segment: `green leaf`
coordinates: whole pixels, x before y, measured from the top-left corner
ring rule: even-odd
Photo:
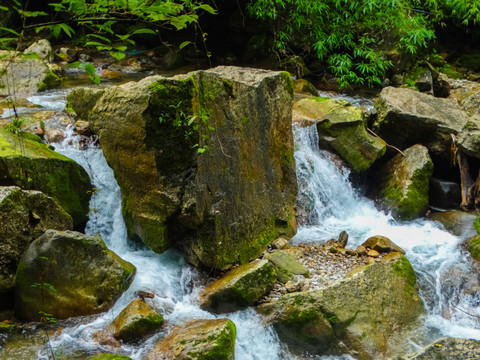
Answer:
[[[194,8],[196,9],[200,9],[206,11],[211,14],[214,15],[218,14],[217,13],[217,10],[216,10],[209,5],[207,4],[202,4]]]
[[[193,42],[190,41],[185,41],[181,43],[179,47],[180,50],[189,45]]]
[[[97,85],[99,85],[101,81],[100,76],[98,75],[94,75],[96,76],[89,76],[90,79]]]
[[[17,36],[20,36],[20,34],[14,30],[9,28],[1,27],[0,26],[0,30],[6,31],[11,33]]]
[[[93,76],[94,75],[96,71],[95,67],[91,64],[90,63],[86,63],[85,65],[85,69],[86,73]]]
[[[19,12],[20,14],[25,16],[26,17],[34,17],[43,16],[47,16],[49,15],[45,12],[39,11],[29,11],[19,10]]]
[[[0,10],[3,11],[8,11],[10,10],[6,7],[2,6],[0,6]]]
[[[123,59],[124,57],[125,59],[126,54],[122,52],[120,52],[110,51],[109,54],[117,60],[119,61]]]
[[[157,32],[151,29],[147,28],[141,28],[143,29],[138,29],[132,32],[131,35],[140,34],[147,34],[158,35]]]

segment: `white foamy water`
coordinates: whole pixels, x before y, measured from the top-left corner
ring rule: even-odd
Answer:
[[[335,237],[345,229],[349,234],[349,247],[354,247],[373,235],[384,235],[405,249],[418,277],[421,293],[428,310],[423,326],[412,340],[412,349],[423,345],[439,336],[452,336],[480,339],[478,304],[480,300],[472,289],[479,285],[467,256],[456,247],[460,239],[448,233],[435,223],[423,220],[400,223],[395,221],[392,217],[377,210],[371,202],[356,191],[348,180],[348,172],[336,167],[326,152],[318,149],[318,139],[314,128],[295,128],[295,154],[299,187],[299,207],[307,209],[309,213],[305,225],[301,226],[292,241],[298,243],[322,242]],[[127,238],[125,225],[122,218],[120,190],[100,148],[94,145],[82,150],[71,128],[66,130],[67,139],[61,144],[55,144],[57,151],[75,160],[87,170],[97,191],[92,198],[90,220],[85,231],[92,235],[100,234],[109,248],[137,267],[137,273],[131,286],[108,312],[67,326],[52,342],[55,349],[66,354],[82,351],[88,353],[115,352],[127,355],[134,359],[144,359],[148,351],[158,339],[166,335],[171,327],[193,319],[208,319],[218,317],[202,310],[198,306],[198,293],[204,286],[205,276],[186,263],[178,252],[171,250],[159,255],[129,242]],[[150,301],[164,313],[167,327],[140,345],[123,345],[120,350],[98,345],[93,339],[93,332],[106,329],[108,325],[133,298],[135,290],[145,290],[155,293],[156,297]],[[308,354],[300,357],[291,355],[281,344],[273,328],[264,324],[252,308],[224,315],[232,320],[237,326],[236,351],[236,360],[255,360],[312,359]],[[63,92],[58,95],[47,93],[47,98],[35,97],[31,101],[42,105],[46,109],[60,109],[65,97]],[[312,357],[318,359],[353,359],[347,355],[340,357]],[[39,358],[47,358],[45,354],[39,354]]]

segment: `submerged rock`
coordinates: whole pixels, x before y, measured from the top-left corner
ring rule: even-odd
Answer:
[[[458,359],[467,360],[480,359],[480,341],[472,339],[465,339],[444,337],[437,340],[423,349],[413,354],[401,357],[399,360],[460,360]]]
[[[410,220],[423,215],[428,208],[429,200],[429,180],[433,172],[433,164],[428,152],[427,148],[421,145],[416,145],[404,150],[405,157],[401,154],[397,155],[384,165],[376,174],[372,188],[372,194],[382,207],[388,210],[391,210],[394,217],[403,220]]]
[[[147,360],[168,360],[172,359],[183,360],[191,359],[226,360],[234,360],[236,329],[234,323],[227,319],[203,320],[193,320],[186,324],[174,328],[167,337],[158,341],[147,356]]]
[[[17,187],[12,186],[10,187],[0,187],[0,298],[9,293],[13,294],[14,280],[15,274],[21,257],[31,243],[49,229],[68,230],[72,230],[72,218],[60,206],[54,199],[38,191],[24,191]]]
[[[336,100],[328,98],[312,97],[294,103],[294,121],[308,124],[315,123],[319,134],[320,145],[325,148],[333,150],[337,153],[356,171],[362,171],[367,169],[379,158],[384,155],[387,146],[383,140],[368,133],[366,129],[366,120],[364,114],[361,109],[353,106],[346,100]]]
[[[387,352],[389,339],[414,323],[418,316],[424,312],[423,302],[415,290],[416,277],[412,267],[407,259],[399,253],[391,253],[383,258],[381,262],[358,268],[351,273],[349,277],[333,284],[324,289],[284,295],[275,301],[261,305],[258,309],[275,328],[280,338],[295,350],[319,355],[330,354],[354,353],[357,359],[371,359]]]
[[[251,306],[262,297],[272,290],[273,286],[277,279],[277,274],[273,265],[268,260],[256,260],[250,263],[242,265],[230,271],[218,280],[208,285],[200,294],[200,307],[205,310],[212,311],[217,313],[233,311]]]
[[[75,89],[67,96],[73,108],[80,118],[88,120],[92,129],[98,136],[108,162],[113,170],[122,192],[124,217],[130,237],[140,239],[154,251],[161,252],[173,245],[183,249],[187,260],[193,264],[222,269],[254,259],[274,240],[280,236],[292,237],[296,230],[294,205],[297,193],[291,121],[293,90],[291,79],[287,73],[235,67],[219,67],[206,71],[201,71],[169,78],[149,77],[140,81],[102,90]]]
[[[91,195],[92,186],[88,175],[82,167],[72,160],[49,149],[43,144],[29,140],[23,137],[17,136],[0,128],[0,183],[4,185],[16,185],[23,189],[38,190],[55,199],[72,217],[74,226],[82,224],[88,220],[89,202]]]
[[[140,299],[135,299],[120,313],[110,325],[115,338],[126,342],[130,342],[138,340],[148,335],[157,330],[163,325],[164,321],[163,317],[157,310]]]
[[[39,321],[45,312],[58,319],[62,319],[74,316],[88,315],[107,311],[128,287],[132,281],[136,270],[133,265],[123,260],[107,248],[101,237],[88,236],[77,232],[49,230],[32,243],[24,254],[18,267],[15,279],[15,312],[18,317],[27,321]]]
[[[402,88],[387,87],[382,90],[375,106],[378,112],[377,120],[374,125],[374,131],[388,143],[402,149],[418,144],[425,145],[433,155],[442,160],[445,168],[449,168],[451,156],[450,148],[452,140],[450,134],[456,134],[463,130],[469,120],[468,116],[455,101],[435,97],[408,89]]]

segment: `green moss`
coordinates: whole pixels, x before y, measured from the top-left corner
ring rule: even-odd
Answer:
[[[397,273],[397,274],[405,279],[408,286],[411,291],[414,287],[416,282],[416,275],[411,264],[406,257],[402,256],[394,263],[393,262],[392,267],[393,271]]]
[[[139,339],[147,335],[160,328],[163,324],[164,320],[161,314],[150,314],[150,315],[138,318],[133,321],[121,331],[121,338],[125,341],[134,341]]]
[[[14,324],[10,324],[2,322],[0,322],[0,334],[9,334],[13,332],[15,328],[15,326]]]
[[[122,278],[124,278],[124,288],[121,290],[126,290],[131,282],[131,278],[135,275],[136,271],[136,267],[132,264],[130,262],[126,261],[119,256],[115,253],[107,248],[106,249],[106,250],[113,259],[120,263],[123,269],[123,274]]]
[[[448,64],[447,64],[440,68],[439,67],[439,71],[443,73],[449,77],[450,78],[457,79],[461,79],[464,77],[463,74],[457,71]]]
[[[294,86],[293,81],[290,74],[287,72],[283,71],[280,75],[282,79],[285,83],[286,90],[287,90],[289,94],[293,97],[294,93]]]
[[[234,348],[235,350],[236,327],[234,323],[229,320],[226,325],[224,330],[216,338],[216,340],[210,351],[203,358],[199,356],[198,360],[235,360]]]
[[[462,55],[458,61],[457,64],[462,67],[466,67],[469,70],[476,72],[480,71],[480,53],[476,52],[478,53],[464,54]]]
[[[37,91],[44,91],[53,88],[61,84],[61,78],[56,74],[50,70],[49,69],[44,79],[37,87]]]
[[[332,99],[329,97],[312,97],[310,99],[318,102],[322,102]]]
[[[90,359],[88,360],[131,360],[131,358],[127,356],[120,355],[114,354],[102,353],[104,354],[98,354],[88,358]]]
[[[468,250],[471,254],[474,259],[479,260],[480,260],[480,236],[478,235],[477,234],[470,242],[468,248]]]

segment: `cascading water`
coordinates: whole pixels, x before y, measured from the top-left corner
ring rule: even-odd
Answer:
[[[429,336],[417,336],[410,350],[423,345],[439,336],[469,337],[480,339],[478,303],[480,299],[473,289],[479,286],[466,255],[457,249],[459,239],[441,229],[436,223],[423,220],[399,223],[390,216],[378,211],[372,203],[354,190],[348,180],[348,171],[337,168],[327,153],[318,149],[318,138],[314,127],[301,128],[295,127],[295,155],[299,185],[299,207],[305,215],[305,221],[292,241],[296,243],[322,242],[335,237],[343,230],[349,232],[349,247],[358,245],[372,235],[384,235],[405,249],[418,276],[421,292],[429,313],[424,320],[425,326],[418,332]],[[124,223],[122,218],[120,190],[100,148],[93,145],[83,148],[69,128],[63,144],[55,144],[56,150],[75,160],[87,170],[97,190],[92,198],[90,220],[85,231],[92,235],[100,234],[110,249],[137,267],[137,273],[133,283],[111,310],[99,316],[67,322],[60,335],[53,338],[52,344],[55,349],[65,354],[108,352],[119,352],[135,359],[143,359],[156,340],[164,335],[173,326],[195,318],[215,318],[216,316],[201,310],[197,303],[198,293],[204,285],[203,276],[185,262],[180,254],[172,250],[160,255],[128,242]],[[163,312],[168,327],[141,345],[122,345],[120,350],[100,345],[92,339],[94,333],[105,328],[133,298],[136,290],[153,291],[157,296],[151,301]],[[260,318],[252,308],[226,315],[237,325],[236,360],[313,358],[310,356],[295,357],[282,347],[273,329],[263,326]],[[47,109],[60,110],[64,107],[64,94],[47,93],[48,98],[41,96],[29,99]],[[350,355],[342,357],[322,357],[326,359],[351,359]],[[47,351],[37,357],[47,359]]]

